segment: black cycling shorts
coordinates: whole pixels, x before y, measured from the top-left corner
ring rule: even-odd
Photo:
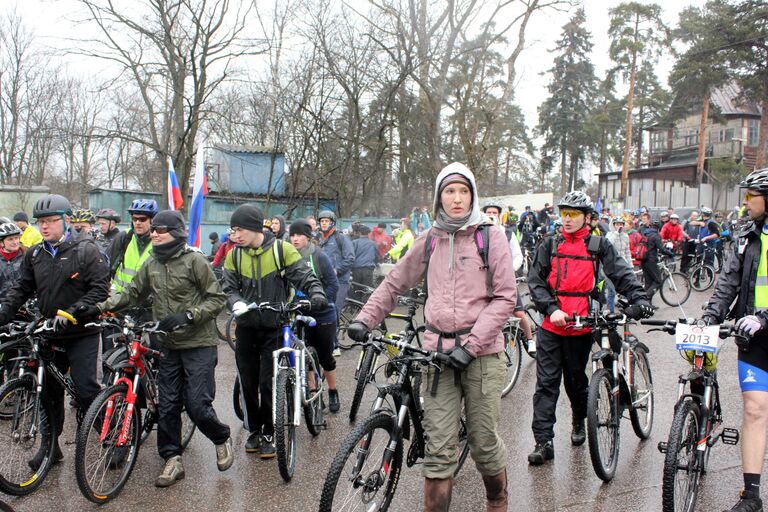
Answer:
[[[318,355],[319,363],[325,372],[336,370],[336,361],[333,355],[333,349],[336,332],[336,322],[329,323],[318,323],[314,328],[305,328],[305,335],[307,344],[315,349]]]

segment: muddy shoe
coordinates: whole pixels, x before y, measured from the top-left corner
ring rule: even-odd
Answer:
[[[534,465],[543,465],[546,461],[554,459],[554,450],[552,440],[542,443],[537,443],[533,452],[528,455],[529,464]]]
[[[185,474],[181,456],[175,456],[168,459],[162,472],[157,478],[155,482],[155,487],[169,487],[185,477]]]

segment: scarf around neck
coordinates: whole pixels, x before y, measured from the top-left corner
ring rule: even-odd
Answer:
[[[175,239],[167,243],[160,245],[153,245],[153,255],[155,259],[164,264],[183,247],[186,245],[186,238],[175,238]]]

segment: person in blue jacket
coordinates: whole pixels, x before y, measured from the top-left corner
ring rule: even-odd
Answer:
[[[317,323],[315,327],[305,329],[307,344],[314,347],[318,355],[319,362],[324,371],[328,385],[329,409],[331,413],[337,413],[340,409],[340,402],[336,384],[336,362],[332,352],[336,335],[337,315],[334,303],[339,285],[335,270],[328,256],[319,249],[312,242],[313,236],[311,224],[306,219],[297,219],[290,224],[289,235],[291,244],[298,250],[304,262],[320,280],[329,303],[328,308],[318,311],[312,310],[312,316],[316,319]],[[314,378],[310,375],[310,389],[314,384]]]
[[[337,312],[342,310],[348,293],[351,270],[355,259],[354,249],[350,239],[336,229],[336,214],[328,209],[317,214],[321,233],[319,246],[331,261],[338,277],[339,287],[335,302]],[[341,355],[337,347],[334,351],[334,355]]]
[[[352,269],[352,281],[368,286],[373,287],[373,272],[376,265],[379,261],[379,254],[375,243],[368,236],[371,230],[367,225],[360,225],[358,229],[359,236],[352,241],[355,257]]]

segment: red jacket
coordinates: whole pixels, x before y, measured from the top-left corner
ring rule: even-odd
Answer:
[[[383,260],[387,253],[390,249],[392,244],[392,239],[385,232],[379,231],[378,225],[373,229],[369,236],[369,237],[376,245],[377,250],[379,254],[380,260]]]
[[[222,266],[227,255],[235,245],[232,241],[228,240],[226,243],[221,245],[214,258],[212,265],[215,268]]]
[[[589,297],[595,286],[595,272],[594,263],[584,240],[589,234],[589,228],[585,227],[573,234],[563,233],[563,240],[557,248],[556,253],[551,259],[551,269],[548,279],[548,284],[551,290],[555,291],[558,302],[559,308],[569,316],[576,314],[580,316],[586,316],[589,312]],[[570,336],[576,336],[591,332],[587,329],[568,329],[564,327],[554,326],[548,314],[540,327],[557,335]]]
[[[661,238],[665,241],[673,241],[676,249],[683,240],[683,233],[682,226],[679,224],[672,225],[671,221],[664,224],[664,225],[661,229],[660,234]]]

